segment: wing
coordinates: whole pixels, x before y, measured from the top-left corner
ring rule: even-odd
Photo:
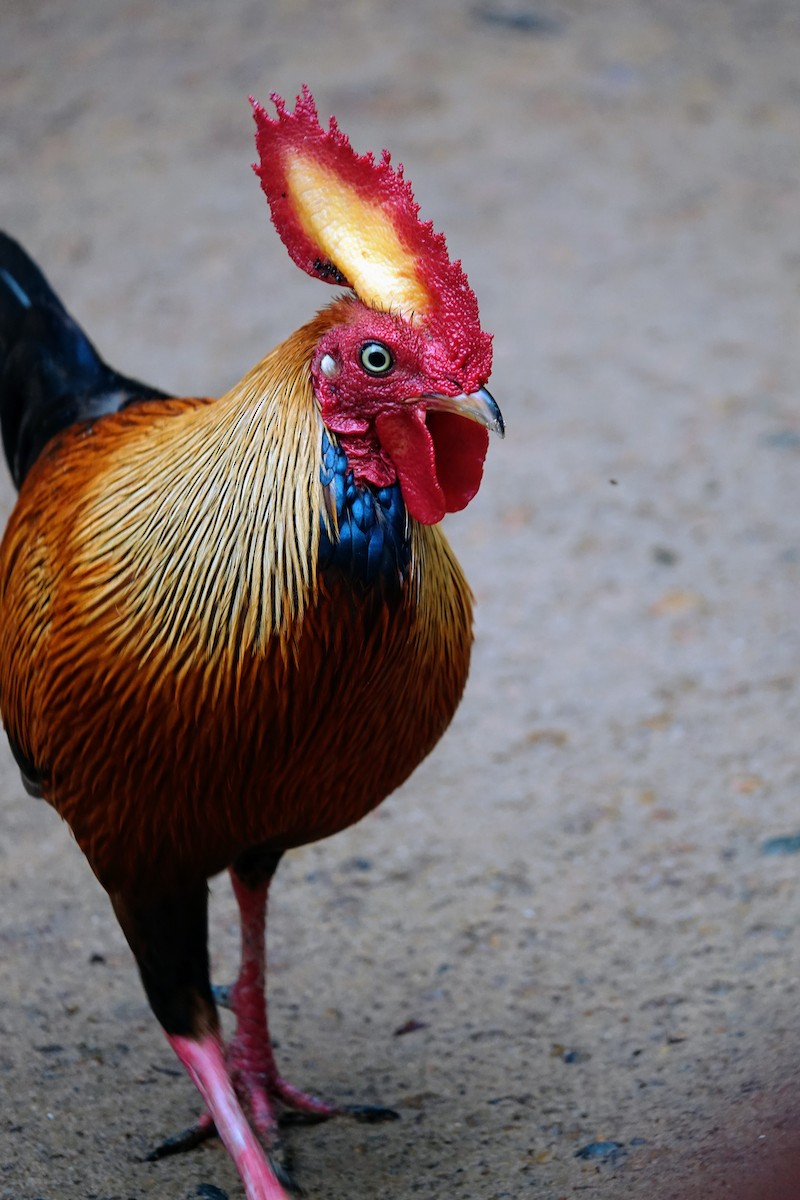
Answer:
[[[163,399],[165,394],[137,380],[126,377],[108,366],[55,294],[41,271],[17,242],[0,232],[0,420],[4,449],[16,486],[20,486],[35,460],[52,437],[72,424],[117,411],[133,399]]]

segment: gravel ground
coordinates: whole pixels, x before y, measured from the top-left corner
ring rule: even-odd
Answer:
[[[220,393],[329,296],[293,267],[272,231],[255,178],[248,95],[294,94],[304,80],[361,149],[390,147],[468,271],[497,344],[493,388],[508,422],[506,443],[493,442],[484,487],[470,509],[447,524],[480,602],[471,686],[449,735],[412,781],[356,829],[290,855],[275,887],[271,932],[271,998],[281,1060],[291,1078],[334,1097],[396,1105],[403,1121],[372,1128],[340,1122],[289,1133],[298,1175],[312,1200],[442,1198],[791,1200],[800,1193],[799,858],[797,731],[800,716],[798,319],[800,160],[800,14],[793,0],[506,0],[381,3],[364,0],[203,0],[197,3],[5,0],[0,15],[0,224],[25,242],[113,365],[179,393]],[[141,1161],[148,1148],[192,1120],[197,1102],[152,1019],[108,903],[54,812],[25,797],[4,745],[0,757],[0,1199],[5,1200],[238,1200],[243,1190],[218,1143],[162,1164]],[[226,881],[213,887],[213,955],[220,980],[233,974],[237,923]],[[2,472],[0,517],[13,506],[12,484]]]

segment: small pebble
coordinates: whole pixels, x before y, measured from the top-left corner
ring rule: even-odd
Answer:
[[[763,854],[768,855],[787,855],[800,853],[800,834],[781,836],[768,839],[762,843],[761,849]]]
[[[354,857],[342,863],[342,870],[350,872],[366,872],[372,870],[373,864],[371,860],[363,857]]]
[[[583,1063],[590,1060],[592,1056],[589,1052],[575,1049],[567,1049],[561,1056],[564,1063],[569,1064]]]
[[[564,23],[545,14],[520,7],[512,7],[506,8],[485,6],[475,9],[475,15],[479,21],[518,32],[541,36],[550,36],[560,33]]]
[[[679,557],[676,551],[666,546],[658,545],[653,547],[652,554],[654,560],[661,565],[670,566],[676,564]]]
[[[427,1024],[412,1017],[394,1031],[394,1036],[401,1036],[427,1028]]]
[[[800,431],[792,429],[787,429],[768,434],[761,439],[763,444],[772,448],[794,450],[800,449]]]
[[[576,1157],[586,1160],[598,1160],[604,1162],[613,1162],[626,1153],[622,1144],[614,1141],[598,1141],[588,1144],[576,1152]]]

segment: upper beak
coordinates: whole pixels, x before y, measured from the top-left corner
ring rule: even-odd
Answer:
[[[486,388],[482,387],[472,394],[462,393],[452,397],[437,393],[424,396],[426,407],[433,410],[453,413],[473,420],[504,437],[505,427],[502,415],[498,406],[491,394]]]

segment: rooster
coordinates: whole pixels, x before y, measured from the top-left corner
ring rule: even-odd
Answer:
[[[5,235],[0,242],[0,410],[4,448],[19,495],[0,548],[0,711],[25,787],[61,813],[108,896],[136,960],[150,1006],[206,1106],[195,1126],[160,1146],[156,1155],[187,1147],[217,1132],[234,1160],[249,1200],[282,1200],[290,1183],[279,1156],[278,1115],[284,1106],[320,1120],[346,1110],[290,1085],[277,1070],[269,1036],[265,995],[265,926],[268,887],[284,851],[336,833],[362,818],[410,775],[447,728],[465,687],[472,639],[470,590],[438,524],[446,513],[463,509],[479,489],[490,429],[503,433],[502,416],[487,389],[492,340],[480,327],[476,297],[441,235],[421,220],[409,183],[388,156],[357,155],[333,118],[324,128],[305,87],[292,110],[276,95],[274,116],[253,101],[259,175],[277,231],[295,263],[342,294],[269,354],[222,399],[174,398],[108,368],[20,246]],[[228,998],[237,1022],[228,1046],[223,1045],[207,950],[207,880],[228,868],[241,915],[242,966]],[[389,1111],[357,1109],[365,1120]]]

